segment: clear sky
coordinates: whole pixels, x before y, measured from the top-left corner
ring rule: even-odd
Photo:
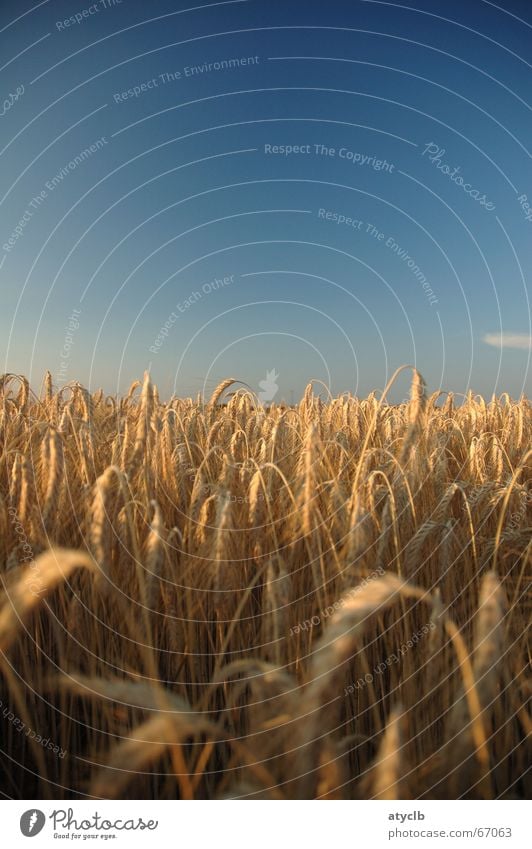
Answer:
[[[206,392],[230,375],[279,399],[297,398],[310,378],[323,381],[333,393],[380,390],[398,365],[415,363],[432,388],[530,395],[531,326],[529,296],[532,265],[532,4],[527,0],[406,0],[402,3],[367,0],[245,0],[217,3],[124,0],[17,2],[2,0],[0,15],[2,103],[0,107],[0,279],[3,293],[0,326],[2,370],[26,374],[37,388],[47,367],[59,386],[76,379],[93,388],[122,392],[149,367],[164,395]]]

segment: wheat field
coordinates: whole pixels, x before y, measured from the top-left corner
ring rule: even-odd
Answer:
[[[325,399],[311,383],[297,406],[263,406],[234,380],[223,381],[208,401],[174,398],[163,402],[147,374],[123,398],[91,393],[75,382],[57,392],[48,373],[39,398],[23,377],[6,373],[0,380],[0,575],[0,709],[2,733],[0,788],[6,798],[191,798],[334,799],[526,798],[530,793],[528,623],[530,610],[532,419],[529,400],[427,393],[422,376],[413,368],[410,400],[394,406],[375,393],[362,400],[349,395]]]

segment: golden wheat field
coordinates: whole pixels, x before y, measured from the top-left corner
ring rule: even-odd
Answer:
[[[298,406],[262,406],[233,380],[223,381],[209,401],[173,398],[163,403],[148,374],[120,399],[73,384],[55,392],[49,373],[38,398],[23,377],[5,374],[0,382],[0,554],[2,585],[0,612],[1,791],[10,798],[222,798],[309,799],[523,798],[530,794],[528,624],[530,609],[532,418],[529,400],[427,394],[422,376],[414,369],[410,401],[389,405],[384,396],[321,398],[310,384]]]

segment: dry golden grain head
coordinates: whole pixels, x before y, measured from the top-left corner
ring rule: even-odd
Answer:
[[[320,688],[324,685],[323,676],[334,674],[349,657],[365,625],[367,625],[371,616],[377,613],[381,613],[403,596],[407,597],[412,591],[404,581],[395,575],[388,573],[381,577],[368,578],[360,587],[354,587],[343,595],[339,602],[339,609],[330,620],[313,654],[312,661],[312,678]]]
[[[349,526],[347,536],[347,548],[346,555],[348,568],[358,560],[365,552],[369,550],[373,537],[373,523],[370,515],[368,511],[364,509],[362,498],[358,492],[351,499]]]
[[[96,560],[102,567],[110,553],[110,544],[109,525],[110,517],[109,513],[111,509],[110,498],[112,490],[113,475],[112,470],[108,468],[96,481],[94,485],[94,493],[91,507],[90,526],[89,530],[90,546]]]
[[[370,798],[378,800],[402,800],[411,798],[407,786],[405,778],[409,771],[405,745],[402,732],[403,712],[400,707],[396,707],[391,713],[386,726],[373,770],[373,778]]]
[[[44,396],[46,402],[50,402],[52,398],[53,393],[52,380],[52,375],[48,369],[45,374],[44,383]]]
[[[409,408],[409,417],[411,423],[416,423],[419,417],[424,410],[426,403],[426,395],[425,391],[426,387],[426,383],[423,377],[417,369],[413,369],[413,374],[410,393],[411,397]]]
[[[504,610],[505,606],[504,595],[500,580],[493,572],[487,572],[482,579],[480,590],[479,605],[475,620],[475,642],[473,662],[473,668],[478,687],[483,701],[492,700],[499,674],[500,666],[504,659],[505,647],[504,624]]]
[[[248,488],[248,502],[249,506],[248,513],[248,519],[250,527],[254,527],[259,523],[263,505],[264,497],[263,478],[261,470],[257,469],[253,475]]]
[[[160,509],[157,503],[153,500],[152,504],[153,510],[153,516],[146,545],[145,564],[146,572],[147,594],[146,603],[149,610],[154,610],[157,603],[159,592],[160,578],[164,562],[165,554],[165,535],[166,533]]]
[[[50,430],[49,435],[49,452],[48,450],[49,461],[48,480],[44,500],[44,505],[42,511],[42,519],[45,526],[48,522],[52,514],[56,514],[60,506],[59,501],[60,495],[64,482],[63,472],[64,468],[64,457],[62,437],[56,430]]]
[[[49,681],[48,688],[52,691],[57,689],[94,701],[108,702],[113,705],[117,704],[129,708],[134,708],[150,711],[165,711],[172,715],[183,716],[191,713],[190,705],[178,695],[170,691],[141,680],[124,680],[116,678],[103,678],[95,676],[85,676],[79,673],[69,672]]]
[[[176,723],[175,718],[168,714],[156,714],[143,723],[127,736],[112,750],[106,764],[97,771],[91,785],[91,795],[97,798],[109,799],[120,798],[128,784],[134,781],[136,777],[144,774],[165,755],[170,747],[177,744],[193,730],[193,724],[188,721]]]
[[[211,556],[214,563],[220,563],[225,560],[225,551],[228,547],[226,544],[227,536],[231,528],[231,501],[230,494],[226,492],[221,492],[216,500],[216,510],[213,551]]]
[[[146,370],[144,373],[142,386],[141,397],[141,403],[147,405],[151,403],[154,399],[154,388],[149,371]]]
[[[79,568],[94,570],[94,563],[89,556],[80,551],[57,548],[41,554],[27,566],[14,573],[2,597],[2,605],[0,609],[0,648],[5,651],[13,642],[17,636],[25,618],[45,600],[47,596],[63,582],[67,581],[72,573]]]
[[[234,378],[229,378],[222,381],[215,389],[210,399],[209,404],[212,407],[216,406],[217,403],[220,399],[225,391],[233,384],[238,381]]]
[[[316,792],[316,776],[312,766],[319,750],[319,741],[322,735],[330,732],[337,726],[340,707],[340,695],[331,697],[331,692],[339,691],[339,680],[345,673],[345,664],[353,655],[366,627],[370,624],[372,617],[384,614],[387,609],[402,598],[419,597],[424,593],[391,574],[386,574],[382,577],[372,577],[342,596],[337,612],[329,620],[310,658],[310,680],[305,690],[303,699],[298,699],[297,712],[302,718],[299,733],[299,753],[296,766],[301,778],[296,782],[294,792],[298,798],[313,798]]]

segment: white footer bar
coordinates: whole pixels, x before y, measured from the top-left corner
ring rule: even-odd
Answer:
[[[526,803],[517,801],[341,802],[314,801],[284,802],[254,801],[91,801],[53,802],[38,800],[18,802],[5,800],[0,809],[2,816],[1,844],[6,847],[31,846],[38,847],[68,845],[152,846],[161,849],[172,847],[227,849],[277,849],[323,847],[335,845],[375,849],[411,846],[421,849],[428,847],[493,847],[521,849],[532,845],[532,837]]]

